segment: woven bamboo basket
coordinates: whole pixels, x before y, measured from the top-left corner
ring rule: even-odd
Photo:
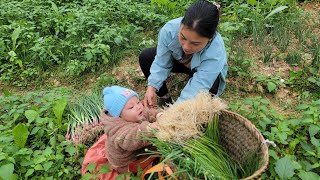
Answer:
[[[264,143],[265,139],[256,127],[247,119],[236,113],[226,110],[222,110],[219,119],[219,123],[220,143],[226,150],[231,157],[238,162],[241,163],[252,153],[258,153],[259,157],[262,161],[260,168],[256,170],[253,174],[243,179],[258,179],[260,176],[267,168],[269,160],[268,149],[268,144]]]

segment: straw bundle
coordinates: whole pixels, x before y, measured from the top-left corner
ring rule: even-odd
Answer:
[[[205,130],[205,127],[208,123],[214,117],[219,115],[221,110],[225,109],[226,106],[219,97],[213,97],[207,92],[201,92],[194,99],[187,100],[182,103],[176,103],[164,109],[162,115],[158,117],[157,121],[160,127],[156,135],[160,140],[171,141],[179,144],[183,144],[187,139],[192,138],[196,138],[201,136]]]

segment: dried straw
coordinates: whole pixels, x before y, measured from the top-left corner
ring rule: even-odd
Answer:
[[[163,110],[163,114],[158,117],[157,121],[160,127],[156,135],[160,139],[166,141],[171,141],[180,144],[184,144],[185,141],[190,138],[196,138],[201,136],[205,130],[205,127],[208,123],[214,117],[220,114],[220,111],[226,108],[226,104],[224,104],[220,98],[216,97],[212,97],[212,95],[207,92],[200,92],[195,98],[171,105]]]

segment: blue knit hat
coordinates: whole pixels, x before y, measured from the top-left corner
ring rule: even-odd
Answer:
[[[105,87],[103,91],[104,108],[109,112],[111,116],[115,117],[119,117],[121,113],[122,110],[129,99],[134,96],[139,97],[137,93],[130,89],[125,88],[118,86],[112,86],[110,87]]]

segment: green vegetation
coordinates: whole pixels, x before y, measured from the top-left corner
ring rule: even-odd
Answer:
[[[137,66],[137,55],[142,48],[155,46],[158,29],[169,19],[181,16],[193,0],[125,0],[121,1],[87,0],[49,0],[32,0],[17,1],[0,0],[0,99],[0,179],[80,179],[81,164],[87,145],[80,144],[75,146],[65,138],[74,111],[99,106],[99,104],[86,104],[79,98],[110,84],[118,84],[132,88],[142,95],[146,84]],[[276,143],[278,147],[269,147],[270,161],[267,171],[262,175],[261,179],[319,179],[320,169],[320,45],[320,21],[319,10],[312,7],[319,6],[319,1],[269,0],[262,1],[254,0],[219,0],[222,6],[219,30],[225,41],[228,54],[229,69],[227,87],[222,97],[227,101],[231,110],[240,114],[252,121],[267,139]],[[180,80],[181,76],[171,76],[172,94],[176,97],[183,86]],[[125,71],[117,74],[119,66],[125,66]],[[87,118],[97,116],[92,109]],[[68,86],[64,88],[54,88],[57,86]],[[179,159],[179,154],[172,154]]]

